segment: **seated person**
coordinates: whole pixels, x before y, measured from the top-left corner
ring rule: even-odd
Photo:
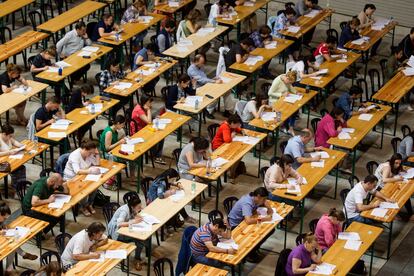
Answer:
[[[202,17],[201,11],[197,9],[192,9],[187,15],[184,20],[183,20],[179,23],[182,29],[185,38],[195,33],[200,29],[202,25],[201,21]],[[204,54],[206,53],[202,50],[198,52]],[[178,41],[179,41],[181,37],[177,37]]]
[[[225,65],[228,71],[230,67],[230,66],[235,63],[239,63],[240,64],[245,62],[249,56],[250,51],[250,47],[254,46],[254,42],[250,38],[246,38],[241,41],[240,44],[234,43],[233,45],[224,57]]]
[[[148,14],[147,5],[145,0],[135,0],[132,4],[132,5],[127,8],[124,13],[121,20],[121,24],[142,22],[143,20],[140,19],[141,16],[147,16]],[[149,31],[145,30],[141,32],[134,38],[133,43],[135,46],[142,42]]]
[[[315,77],[319,75],[317,72],[319,70],[315,63],[315,58],[312,54],[308,56],[304,56],[302,60],[300,59],[296,61],[290,62],[289,61],[286,65],[287,70],[286,73],[289,71],[295,71],[297,75],[296,83],[297,82],[298,83],[303,79],[311,77]]]
[[[100,170],[95,166],[99,166],[100,162],[100,158],[98,149],[96,143],[92,141],[87,140],[82,142],[80,148],[76,149],[70,154],[64,170],[64,180],[69,180],[77,175],[100,174]],[[80,201],[80,211],[86,216],[91,216],[91,213],[95,215],[95,211],[93,207],[93,203],[97,192],[96,190]]]
[[[189,173],[190,170],[196,168],[201,168],[206,166],[206,161],[209,155],[208,151],[210,146],[209,141],[203,137],[193,137],[187,145],[184,146],[180,154],[177,166],[180,176],[180,177],[188,180],[192,180],[194,179],[198,182],[204,182],[199,178],[194,176]]]
[[[271,30],[267,25],[263,25],[257,30],[250,34],[250,36],[249,36],[252,40],[254,44],[254,48],[265,48],[265,45],[270,43],[274,40],[273,39],[271,35]],[[262,65],[259,76],[266,79],[274,79],[275,77],[270,73],[269,69],[270,61],[269,61]]]
[[[337,239],[339,233],[342,232],[342,224],[345,220],[345,214],[340,210],[336,210],[335,208],[331,208],[327,214],[322,215],[317,224],[315,231],[315,236],[319,245],[319,246],[324,254],[334,243]]]
[[[70,239],[63,252],[61,256],[62,264],[64,272],[66,272],[77,263],[80,261],[95,259],[100,259],[100,253],[96,252],[98,248],[108,243],[108,238],[104,233],[106,229],[102,223],[98,222],[92,222],[86,229],[82,230],[76,234]]]
[[[327,113],[321,120],[317,125],[317,129],[315,135],[315,147],[322,147],[329,148],[330,146],[327,141],[332,137],[337,137],[342,130],[342,128],[346,128],[347,126],[346,122],[344,118],[344,111],[342,108],[334,107],[331,113]]]
[[[368,204],[364,204],[364,201],[367,197],[369,193],[381,200],[388,202],[395,202],[391,199],[382,194],[381,192],[376,190],[377,182],[378,180],[376,176],[372,175],[368,175],[363,181],[356,184],[347,195],[344,205],[345,206],[344,210],[348,220],[349,224],[354,221],[371,224],[370,220],[363,217],[359,214],[363,211],[370,210],[379,207],[381,201],[372,202]]]
[[[289,7],[285,8],[287,9],[281,11],[281,13],[277,16],[272,28],[272,36],[278,38],[284,38],[284,36],[279,32],[287,30],[289,26],[291,26],[295,25],[295,20],[296,12],[293,8]],[[289,40],[293,40],[294,42],[286,51],[290,61],[292,61],[296,58],[297,59],[299,55],[299,51],[301,43],[300,39],[295,39],[289,36]]]
[[[373,15],[376,10],[376,6],[373,4],[366,4],[364,7],[363,11],[362,11],[358,14],[358,18],[360,22],[359,30],[360,29],[364,29],[370,27],[375,23],[375,18],[374,20]],[[377,50],[382,40],[383,39],[380,39],[371,47],[370,54],[371,57],[375,57],[377,54]]]
[[[300,16],[303,16],[309,13],[313,10],[322,10],[322,7],[318,5],[318,0],[298,0],[298,2],[292,7],[294,8],[296,13],[295,22],[297,21]],[[309,46],[309,45],[312,40],[314,32],[315,32],[316,26],[304,33],[302,41],[304,45]]]
[[[408,161],[407,159],[411,157],[414,157],[414,131],[413,131],[403,138],[403,139],[400,143],[397,151],[402,157],[404,161],[404,163]]]
[[[29,85],[26,79],[21,75],[22,71],[21,67],[12,63],[8,63],[6,67],[6,71],[0,75],[0,95],[4,93],[9,93],[18,87],[17,81],[28,88]],[[14,107],[16,114],[17,118],[17,122],[19,125],[26,126],[28,121],[24,115],[25,108],[26,104],[26,100]]]
[[[34,122],[36,130],[37,131],[39,131],[55,122],[59,119],[64,119],[65,117],[65,113],[61,106],[60,105],[61,103],[59,98],[53,96],[49,98],[48,99],[45,105],[41,107],[35,112],[34,117]]]
[[[55,202],[55,197],[54,193],[57,192],[69,194],[68,186],[64,183],[61,175],[57,173],[52,173],[47,177],[43,177],[37,180],[28,188],[24,197],[22,201],[22,209],[23,215],[49,222],[49,224],[43,231],[44,234],[47,234],[61,219],[56,217],[50,216],[33,210],[30,208],[49,204]]]
[[[63,275],[61,264],[57,261],[51,261],[50,263],[43,265],[34,273],[34,276],[59,276]]]
[[[41,72],[48,70],[52,65],[52,61],[56,56],[56,48],[54,47],[50,47],[35,56],[32,62],[30,69],[30,71],[35,80],[35,75],[36,75]]]
[[[208,23],[213,26],[217,25],[217,18],[229,17],[228,16],[228,14],[234,10],[232,6],[230,5],[230,1],[226,0],[219,0],[217,1],[211,5],[208,19]]]
[[[410,58],[414,53],[414,27],[412,27],[409,34],[405,36],[403,40],[399,43],[398,47],[402,49],[403,54],[402,55],[402,59],[405,60]]]
[[[306,153],[313,152],[319,150],[323,150],[323,147],[316,147],[306,148],[306,146],[314,137],[312,131],[308,129],[303,129],[301,134],[293,137],[289,139],[284,151],[284,155],[289,155],[295,160],[292,164],[292,169],[298,169],[301,164],[306,163],[319,161],[321,158],[319,154],[315,157],[305,156]]]
[[[253,98],[249,101],[247,103],[242,111],[241,115],[241,119],[243,123],[243,128],[245,128],[255,130],[255,128],[249,126],[249,122],[254,119],[259,119],[263,113],[266,109],[271,109],[270,105],[268,103],[268,94],[264,92],[261,91],[257,93],[255,98]]]
[[[366,108],[362,107],[361,106],[360,110],[354,111],[352,109],[353,104],[355,99],[360,99],[364,90],[358,86],[355,86],[355,85],[350,88],[348,92],[342,92],[342,93],[336,102],[335,105],[337,108],[341,108],[344,112],[344,116],[343,116],[345,121],[349,120],[352,116],[361,114],[369,112]]]
[[[173,46],[174,42],[174,36],[175,26],[175,21],[171,19],[168,19],[164,27],[160,32],[157,37],[157,39],[158,53],[161,54],[166,50]]]
[[[315,58],[316,62],[316,66],[319,67],[324,61],[331,62],[338,60],[343,58],[342,54],[346,55],[346,52],[341,51],[336,48],[336,44],[337,42],[335,37],[329,36],[328,35],[325,42],[320,43],[316,49],[313,54]],[[333,56],[335,54],[338,56]]]
[[[166,109],[172,111],[176,111],[174,107],[177,103],[177,102],[181,102],[184,101],[187,96],[194,96],[196,92],[194,88],[197,81],[196,79],[191,80],[191,79],[188,74],[183,74],[178,77],[178,79],[177,84],[168,87],[166,105]]]
[[[404,69],[402,66],[403,50],[402,48],[398,46],[399,47],[393,47],[392,50],[392,54],[388,59],[386,63],[385,77],[384,82],[385,83],[392,78],[400,71]]]
[[[8,254],[6,258],[6,266],[5,275],[15,275],[14,272],[16,272],[13,267],[14,257],[15,259],[15,253],[16,253],[24,258],[22,259],[36,260],[38,255],[34,255],[24,251],[19,247],[13,252],[8,252]],[[6,222],[7,218],[11,215],[11,211],[9,207],[6,202],[0,201],[0,236],[4,236],[6,233],[7,227]]]
[[[134,57],[133,65],[132,66],[133,70],[135,70],[142,66],[146,64],[150,64],[154,63],[156,55],[157,47],[157,45],[151,43],[137,52]],[[145,84],[142,88],[143,92],[147,94],[151,94],[152,91],[154,91],[155,87],[158,82],[160,78],[158,77],[157,77]]]
[[[114,24],[114,19],[113,15],[109,14],[105,14],[101,17],[103,18],[98,22],[91,35],[91,40],[96,42],[97,41],[101,38],[108,37],[112,36],[116,34],[118,29],[118,25]]]
[[[345,49],[345,44],[351,41],[353,41],[360,38],[360,33],[359,35],[358,29],[360,24],[360,20],[356,17],[353,17],[351,21],[348,22],[348,23],[342,31],[339,40],[338,47],[342,49]]]
[[[312,233],[308,233],[303,239],[303,243],[293,249],[289,255],[285,271],[287,276],[304,275],[316,269],[316,265],[321,263],[322,251],[319,247],[316,237]]]
[[[219,241],[219,236],[225,239],[231,239],[231,231],[226,226],[222,218],[217,218],[212,221],[207,223],[196,230],[193,234],[191,240],[190,245],[192,260],[197,263],[214,267],[222,268],[225,264],[217,260],[211,259],[205,256],[210,252],[217,253],[234,254],[237,252],[233,248],[227,249],[223,249],[216,246]]]

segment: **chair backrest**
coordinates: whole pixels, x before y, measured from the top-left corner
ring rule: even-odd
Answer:
[[[233,207],[233,206],[238,200],[238,198],[234,196],[231,196],[224,199],[223,204],[225,210],[227,214],[228,215]]]
[[[358,87],[359,87],[363,90],[363,94],[365,94],[366,100],[369,100],[370,98],[368,88],[368,84],[366,80],[362,78],[360,78],[356,80],[356,83]]]
[[[346,199],[347,196],[350,191],[350,189],[344,189],[340,191],[340,196],[342,203],[345,214],[346,219],[348,220],[347,211],[345,207],[345,203]]]
[[[106,224],[108,225],[113,216],[115,212],[120,206],[120,204],[116,202],[110,202],[106,204],[105,204],[102,209],[104,218],[105,218]]]
[[[278,258],[275,270],[275,276],[284,276],[288,275],[286,273],[285,268],[287,264],[289,255],[290,254],[292,250],[288,248],[286,248],[281,251]]]
[[[401,131],[403,135],[403,139],[404,138],[411,133],[411,130],[409,126],[407,125],[402,125],[401,127]]]
[[[368,163],[367,161],[366,168],[367,170],[369,175],[375,174],[374,173],[376,169],[379,165],[378,162],[374,161],[369,161]]]
[[[172,154],[174,159],[176,163],[176,167],[178,170],[178,164],[179,158],[182,150],[181,148],[177,148],[173,150]]]
[[[319,118],[313,118],[311,121],[311,126],[314,133],[315,133],[319,122],[321,119]]]
[[[238,100],[235,105],[235,110],[234,108],[235,113],[241,117],[242,117],[242,114],[244,109],[247,104],[247,101],[243,100]]]
[[[264,83],[261,85],[261,88],[262,92],[267,94],[271,86],[271,83],[266,83],[268,82]]]
[[[194,233],[197,229],[197,227],[193,226],[189,226],[184,229],[184,231],[182,237],[180,250],[178,256],[178,261],[176,265],[175,274],[177,275],[186,274],[191,260],[191,251],[190,246],[191,238]]]
[[[218,218],[224,219],[223,213],[218,210],[215,209],[211,211],[208,214],[208,218],[210,222],[214,222],[212,221]]]
[[[263,183],[265,177],[266,171],[270,168],[267,166],[265,166],[261,168],[260,171],[260,177]]]
[[[280,142],[279,146],[281,153],[282,154],[283,154],[288,142],[287,140]]]
[[[174,276],[174,268],[173,264],[171,260],[167,258],[163,258],[156,260],[153,265],[154,272],[156,276]],[[165,273],[165,269],[167,269],[167,273]],[[168,272],[169,270],[169,274]]]
[[[36,10],[33,10],[28,13],[29,19],[31,23],[33,30],[37,31],[37,26],[41,24],[42,24],[42,16],[40,12]]]
[[[63,252],[66,246],[66,245],[72,237],[73,236],[68,233],[60,233],[62,234],[58,234],[55,238],[55,243],[56,249],[57,249],[59,254],[62,255]]]
[[[126,204],[133,198],[139,197],[138,193],[134,191],[131,191],[127,192],[125,195],[124,193],[123,200],[124,204]]]
[[[146,177],[142,179],[141,180],[140,186],[142,191],[144,195],[145,200],[147,203],[147,197],[150,185],[151,185],[152,181],[154,181],[154,178],[150,177]]]
[[[16,184],[16,185],[15,189],[20,201],[22,201],[26,193],[26,188],[33,184],[29,181],[25,180],[18,180]]]
[[[220,126],[220,124],[216,123],[212,123],[214,124],[210,124],[207,128],[208,134],[211,142],[213,140],[216,134],[217,130]]]
[[[396,152],[397,153],[399,145],[402,140],[402,139],[398,137],[395,137],[391,139],[391,145],[393,149],[395,155]]]
[[[319,218],[315,219],[314,219],[309,222],[309,228],[312,233],[315,233],[315,231],[317,224],[319,220]]]
[[[101,72],[99,72],[95,74],[95,80],[97,85],[99,89],[99,92],[102,92],[103,90],[103,89],[100,85]]]
[[[31,276],[35,274],[36,272],[37,271],[30,269],[28,269],[26,270],[21,273],[20,272],[20,276]]]
[[[349,185],[350,183],[350,188],[352,189],[355,185],[356,184],[360,182],[358,177],[354,175],[353,176],[351,175],[348,179]]]
[[[378,70],[374,68],[372,68],[368,70],[369,80],[370,78],[371,92],[371,98],[381,87],[381,83],[380,74]]]
[[[51,173],[55,172],[53,168],[46,168],[41,171],[39,176],[42,177],[46,177],[47,175],[47,178],[50,174]]]
[[[298,247],[300,244],[303,244],[303,239],[305,238],[306,234],[307,233],[304,233],[300,234],[296,237],[295,242]]]
[[[166,87],[162,87],[161,90],[161,95],[164,102],[164,104],[166,104],[168,96],[168,92],[169,86],[164,86]]]
[[[333,28],[326,30],[326,33],[328,37],[331,36],[335,38],[336,39],[336,43],[338,46],[338,37],[339,39],[338,31],[335,29],[331,29]]]
[[[320,114],[322,118],[323,117],[328,113],[330,112],[325,108],[323,108],[320,110]]]
[[[65,167],[68,161],[68,160],[70,153],[66,153],[62,155],[60,155],[55,164],[55,171],[63,176]]]
[[[270,166],[271,166],[280,160],[280,157],[276,156],[273,156],[270,160],[270,162],[269,160]]]
[[[96,136],[99,142],[100,140],[100,138],[104,130],[102,129],[101,129],[96,132]]]
[[[340,22],[340,26],[341,30],[345,30],[344,29],[348,23],[347,21],[342,21],[344,22]]]
[[[386,59],[381,59],[379,63],[380,63],[381,71],[382,80],[382,84],[385,84],[386,76],[387,61],[389,60]]]
[[[61,259],[59,253],[54,251],[45,251],[40,257],[41,266],[42,265],[46,265],[52,262],[53,261],[53,257],[55,257],[57,262],[60,264],[61,263]]]
[[[1,26],[3,27],[0,27],[0,42],[3,44],[7,42],[8,41],[12,40],[12,33],[11,29],[5,26]]]
[[[88,23],[87,22],[86,28],[86,32],[88,36],[88,37],[92,37],[94,31],[98,23],[99,22],[93,21]]]

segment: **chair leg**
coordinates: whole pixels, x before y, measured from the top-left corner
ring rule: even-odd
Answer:
[[[156,234],[157,245],[160,246],[160,242],[158,232],[157,230],[155,234]],[[163,238],[164,234],[163,236],[164,231],[164,227],[161,227],[161,238],[162,242],[164,240]]]

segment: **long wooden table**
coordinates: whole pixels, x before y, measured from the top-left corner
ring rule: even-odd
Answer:
[[[245,76],[227,72],[223,72],[220,76],[222,76],[229,79],[230,81],[226,83],[216,84],[218,83],[208,83],[199,88],[196,89],[196,96],[203,96],[203,100],[199,104],[198,110],[193,107],[185,105],[185,103],[178,103],[173,107],[180,112],[192,114],[199,116],[199,137],[201,134],[201,128],[203,111],[211,104],[217,101],[221,97],[223,96],[235,87],[240,83],[246,78]],[[210,98],[206,96],[206,95],[212,96]]]
[[[181,0],[176,3],[179,5],[175,6],[170,6],[169,1],[167,1],[158,5],[154,6],[154,10],[158,11],[164,14],[173,15],[175,20],[177,20],[176,15],[176,13],[189,4],[193,2],[193,0]]]
[[[267,223],[253,224],[249,225],[244,221],[243,221],[232,231],[231,236],[237,245],[238,243],[238,249],[236,253],[232,255],[224,253],[217,253],[209,252],[206,257],[220,261],[233,267],[239,266],[239,275],[243,275],[241,270],[241,266],[242,262],[251,251],[282,221],[278,221],[271,223]],[[272,208],[276,208],[277,213],[284,218],[293,210],[293,206],[287,205],[287,204],[269,201]],[[285,229],[285,235],[284,248],[286,248],[286,226]]]
[[[163,140],[172,133],[178,129],[177,139],[180,141],[180,148],[182,143],[181,136],[181,128],[186,122],[190,120],[190,117],[182,115],[172,112],[166,112],[159,118],[164,119],[170,119],[173,121],[166,125],[165,129],[161,130],[155,130],[152,124],[148,125],[134,134],[131,138],[143,138],[145,142],[135,145],[135,149],[134,153],[126,155],[120,153],[121,145],[118,146],[111,151],[114,156],[120,159],[125,160],[129,162],[135,162],[137,169],[137,189],[138,193],[140,188],[141,175],[142,159],[143,155],[153,147]]]
[[[234,164],[240,160],[251,150],[255,148],[257,144],[261,145],[261,141],[267,137],[266,134],[250,130],[243,129],[246,135],[257,138],[257,142],[254,144],[249,144],[237,141],[233,141],[230,143],[224,143],[211,154],[211,157],[213,160],[219,157],[223,158],[229,161],[220,167],[213,169],[211,173],[207,175],[207,171],[205,167],[201,168],[196,168],[189,170],[189,174],[202,178],[209,182],[217,181],[215,209],[218,209],[219,195],[220,188],[221,184],[221,176],[227,172]],[[261,149],[259,150],[258,171],[258,176],[260,172],[261,156]]]
[[[410,199],[414,192],[414,180],[410,180],[406,182],[402,182],[386,183],[384,187],[381,191],[384,195],[394,200],[398,203],[399,209],[388,209],[387,214],[383,217],[376,217],[371,214],[372,210],[363,211],[361,214],[362,217],[385,224],[388,224],[389,233],[388,237],[387,252],[387,260],[389,259],[391,251],[391,247],[392,235],[393,224],[395,217],[404,206],[405,203]],[[373,202],[377,202],[381,200],[374,198]]]
[[[367,134],[371,132],[374,127],[382,120],[382,124],[381,139],[380,148],[382,148],[384,131],[384,119],[385,117],[391,109],[391,107],[383,105],[378,105],[381,109],[372,109],[374,110],[368,114],[374,115],[369,121],[360,120],[358,115],[352,116],[347,122],[347,127],[355,129],[354,133],[350,133],[351,139],[346,139],[342,140],[337,137],[330,138],[327,143],[334,146],[334,148],[339,148],[344,149],[353,153],[352,168],[352,177],[355,173],[355,167],[357,146]],[[367,103],[368,105],[371,103]]]
[[[188,204],[198,197],[200,201],[199,210],[199,225],[201,222],[201,194],[207,187],[207,185],[200,183],[195,182],[196,188],[194,193],[191,191],[192,181],[184,179],[180,179],[179,181],[183,187],[185,194],[183,198],[178,201],[175,201],[170,197],[163,199],[158,198],[151,203],[140,212],[142,213],[149,214],[156,217],[161,223],[151,225],[151,231],[142,232],[134,231],[130,231],[127,227],[123,227],[118,230],[118,234],[142,241],[150,239],[149,244],[149,252],[151,252],[151,248],[152,244],[151,239],[153,234],[156,232],[182,209]],[[150,275],[151,261],[151,254],[148,255],[147,275]]]
[[[13,229],[17,227],[25,227],[30,229],[30,232],[25,236],[17,240],[13,237],[6,237],[0,234],[0,274],[3,275],[3,265],[2,263],[5,258],[19,248],[28,241],[34,237],[45,228],[47,227],[49,223],[44,221],[21,215],[7,226],[8,229]],[[40,256],[41,252],[41,246],[39,243],[40,251]]]
[[[347,275],[353,267],[366,251],[371,247],[371,258],[369,275],[371,275],[372,270],[373,254],[373,250],[375,241],[379,236],[382,233],[383,229],[381,228],[357,222],[352,222],[350,226],[346,230],[346,232],[357,232],[361,239],[362,243],[358,251],[356,251],[343,248],[346,242],[345,240],[336,240],[335,242],[322,257],[322,262],[328,263],[336,266],[335,274],[332,274],[332,276],[337,275]],[[310,272],[309,272],[305,275],[322,275]]]
[[[397,126],[399,114],[399,103],[404,96],[411,91],[414,86],[414,76],[407,76],[402,72],[398,72],[395,76],[382,86],[379,91],[372,96],[372,100],[389,105],[394,108],[395,114],[395,119],[393,135],[394,137],[396,134]]]
[[[74,265],[71,269],[64,274],[66,276],[87,275],[94,276],[102,275],[106,275],[117,265],[123,260],[121,259],[106,259],[102,262],[92,262],[88,260],[80,261]],[[129,262],[128,257],[131,253],[136,247],[134,244],[126,243],[109,239],[107,244],[96,249],[98,251],[115,250],[126,250],[127,254],[126,262],[127,264],[127,274],[129,274]]]
[[[36,157],[37,155],[42,154],[49,148],[49,145],[42,143],[36,143],[32,141],[27,140],[23,140],[21,143],[27,147],[25,149],[19,152],[19,154],[23,154],[23,157],[21,159],[11,158],[7,156],[0,157],[0,162],[4,162],[6,161],[10,163],[11,169],[11,173],[0,173],[0,179],[4,179],[4,188],[5,198],[8,198],[8,176],[13,172],[30,160]],[[45,168],[45,155],[42,160],[42,167]]]
[[[196,264],[186,275],[187,276],[198,276],[202,275],[207,276],[227,276],[228,272],[228,271],[221,269],[205,265],[200,264]]]
[[[310,91],[306,93],[305,89],[297,87],[294,88],[303,95],[302,99],[297,101],[293,104],[285,101],[285,96],[283,96],[277,101],[273,104],[272,108],[277,111],[281,112],[281,119],[279,122],[273,121],[264,121],[260,118],[258,119],[254,119],[249,122],[249,125],[261,130],[272,133],[274,144],[274,156],[278,155],[277,154],[277,145],[280,127],[284,125],[286,120],[288,119],[309,102],[317,93],[316,91]],[[308,113],[307,120],[307,126],[309,126],[310,107],[307,108]]]
[[[272,193],[273,195],[293,201],[295,201],[299,203],[301,210],[301,220],[300,229],[299,233],[302,233],[303,228],[305,200],[307,196],[324,177],[328,175],[328,173],[336,167],[336,176],[334,194],[334,199],[336,199],[338,179],[338,165],[341,161],[347,155],[344,152],[336,150],[328,149],[324,148],[324,151],[329,154],[329,158],[325,159],[320,159],[325,161],[324,163],[324,167],[313,167],[311,163],[304,163],[296,170],[300,175],[306,179],[307,184],[300,186],[301,190],[301,193],[295,195],[291,194],[286,194],[287,189],[275,189]]]
[[[19,10],[28,5],[36,1],[34,0],[7,0],[9,1],[1,2],[0,5],[0,20],[5,16]]]
[[[76,175],[73,179],[66,181],[69,189],[69,194],[72,196],[69,202],[64,204],[62,208],[58,209],[54,208],[49,208],[47,204],[41,206],[33,207],[32,206],[32,210],[41,213],[58,218],[61,218],[60,227],[62,233],[66,232],[65,231],[65,213],[75,206],[77,204],[84,198],[96,190],[107,181],[112,177],[118,174],[125,168],[125,164],[120,163],[116,162],[112,162],[104,159],[101,159],[99,166],[110,170],[104,174],[102,174],[100,179],[96,182],[92,181],[85,181],[86,175]],[[118,177],[118,184],[120,184],[121,177]],[[119,203],[119,188],[117,198]]]

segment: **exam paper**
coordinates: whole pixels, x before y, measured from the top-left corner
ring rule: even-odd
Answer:
[[[255,137],[249,136],[242,136],[238,135],[233,138],[233,141],[238,141],[246,144],[255,145],[259,142],[260,139]]]
[[[172,120],[167,118],[161,118],[157,121],[161,124],[168,124],[172,122]]]
[[[68,124],[62,124],[52,123],[50,127],[50,129],[63,130],[67,130],[69,126]]]
[[[263,112],[261,116],[262,120],[265,121],[272,121],[274,120],[276,116],[276,112]]]
[[[409,179],[414,178],[414,168],[409,168],[411,169],[408,169],[406,173],[405,173],[401,175],[405,178],[403,179]]]
[[[267,44],[265,44],[265,48],[268,49],[275,49],[277,46],[277,41],[273,41]]]
[[[350,133],[354,133],[355,131],[355,129],[353,128],[342,128],[342,131],[340,132]]]
[[[72,66],[72,65],[64,61],[58,61],[60,62],[56,62],[55,64],[57,67],[61,67],[63,68]]]
[[[149,15],[145,16],[140,16],[139,15],[138,20],[143,22],[145,23],[149,23],[153,18],[153,16],[148,16]]]
[[[57,67],[53,67],[51,66],[46,70],[47,72],[58,73],[59,68]]]
[[[266,221],[262,223],[265,224],[271,224],[284,219],[283,218],[283,217],[278,214],[276,208],[273,207],[272,221]]]
[[[182,46],[192,46],[193,44],[193,42],[191,40],[187,39],[181,39],[177,44],[177,46],[181,47]]]
[[[59,202],[68,203],[70,201],[71,197],[71,195],[61,194],[55,194],[55,202]]]
[[[324,261],[324,263],[317,265],[316,269],[311,272],[311,273],[325,275],[333,275],[336,268],[336,266],[332,264],[326,263]]]
[[[64,132],[48,132],[48,138],[64,138],[66,137],[66,133]]]
[[[105,253],[102,252],[100,255],[100,257],[96,259],[89,259],[90,262],[104,262],[105,258]]]
[[[19,86],[19,87],[12,90],[12,92],[22,94],[26,94],[31,92],[32,90],[32,88],[31,87],[27,87],[25,90],[23,86]]]
[[[139,214],[143,217],[143,221],[148,224],[151,225],[155,224],[159,224],[160,222],[161,221],[154,216],[149,214],[143,213]]]
[[[93,103],[95,111],[95,113],[97,113],[101,112],[103,107],[102,103]],[[93,104],[89,104],[86,108],[87,108],[90,113],[91,113],[92,105]]]
[[[86,51],[82,51],[78,53],[77,56],[83,57],[84,56],[91,56],[92,52]]]
[[[338,239],[343,240],[360,240],[360,236],[359,233],[355,232],[340,232],[338,235]]]
[[[197,99],[199,103],[199,104],[203,101],[203,97],[201,96],[187,96],[185,100],[185,101],[184,105],[187,106],[191,106],[189,107],[195,108],[195,103]]]
[[[299,100],[301,100],[303,96],[301,95],[292,94],[288,94],[284,99],[285,102],[294,103]]]
[[[407,66],[408,65],[412,68],[414,68],[414,56],[412,55],[411,55],[407,62]]]
[[[249,1],[247,3],[246,1],[243,5],[247,7],[253,7],[254,5],[254,3]]]
[[[289,193],[293,193],[297,194],[301,193],[301,190],[300,185],[294,185],[293,188],[288,188],[287,191]]]
[[[388,209],[378,208],[374,208],[371,212],[371,214],[372,216],[381,217],[381,218],[386,216],[386,215],[388,211]]]
[[[96,182],[100,180],[99,179],[101,178],[101,175],[99,174],[89,174],[85,177],[85,181],[92,181]]]
[[[296,33],[300,31],[300,27],[298,26],[289,26],[287,29],[287,31],[292,33]]]
[[[168,6],[171,7],[179,7],[179,2],[173,1],[168,1]]]
[[[351,137],[349,133],[348,132],[344,132],[342,131],[338,134],[338,138],[342,140],[346,140],[351,139]]]
[[[55,124],[64,125],[68,125],[72,123],[73,123],[73,121],[65,119],[58,119],[55,123]]]
[[[106,250],[105,253],[105,259],[126,259],[127,257],[127,251],[125,249],[122,249],[118,250]]]
[[[231,80],[232,79],[227,77],[221,76],[220,75],[220,79],[221,79],[223,83],[229,83]]]
[[[324,166],[324,160],[321,160],[317,162],[311,162],[311,167],[318,168],[323,168]]]
[[[414,74],[414,68],[407,68],[402,71],[403,72],[405,76],[413,76]]]
[[[123,151],[129,153],[133,153],[135,150],[134,144],[122,144],[121,147],[121,151]]]
[[[354,251],[358,251],[362,243],[362,241],[356,240],[347,240],[347,241],[344,246],[345,249],[354,250]]]
[[[174,194],[169,197],[171,198],[173,202],[177,202],[183,199],[185,195],[185,194],[184,190],[177,190],[175,194]]]
[[[215,31],[215,28],[213,27],[207,27],[203,28],[200,28],[196,33],[197,36],[205,36]]]
[[[142,232],[148,232],[152,231],[152,226],[144,222],[139,222],[141,223],[135,224],[132,225],[132,229],[133,231]]]
[[[238,250],[239,247],[237,243],[232,239],[222,239],[224,240],[219,240],[221,241],[217,243],[217,247],[221,248],[222,249],[229,249],[233,248],[234,250]]]
[[[229,162],[229,160],[219,157],[217,158],[212,160],[212,167],[215,168],[221,167],[223,165]]]
[[[56,201],[48,204],[48,208],[57,209],[61,209],[63,207],[64,203],[65,202],[58,202]]]
[[[131,87],[132,87],[132,83],[126,82],[119,82],[118,84],[114,86],[114,88],[119,90],[128,89]]]
[[[6,233],[5,236],[10,237],[16,236],[16,232],[18,234],[19,238],[20,239],[24,237],[30,233],[32,231],[29,228],[25,227],[18,226],[13,229],[6,229]]]
[[[134,145],[139,143],[143,143],[144,141],[144,139],[139,137],[137,138],[130,138],[126,140],[126,143],[129,145]]]
[[[373,116],[372,114],[367,114],[363,113],[365,114],[360,114],[358,118],[361,120],[368,121],[370,121]]]
[[[99,49],[99,47],[90,46],[86,46],[81,49],[84,51],[93,52],[97,52]]]
[[[297,185],[297,180],[294,178],[287,178],[288,183],[292,185]],[[307,183],[307,182],[306,178],[302,177],[302,185],[308,184]]]
[[[348,62],[347,59],[338,59],[340,60],[336,60],[336,62],[341,63],[347,63]]]
[[[102,167],[95,167],[98,168],[100,170],[100,174],[104,174],[109,171],[109,169]]]
[[[352,44],[357,45],[361,45],[365,43],[366,41],[367,40],[362,37],[358,39],[352,41]]]
[[[25,154],[21,153],[19,154],[9,155],[9,158],[12,159],[22,159],[24,155]]]
[[[330,157],[329,155],[330,154],[324,151],[318,151],[316,152],[311,152],[310,155],[313,159],[314,158],[319,155],[322,159],[326,159]]]
[[[243,63],[246,65],[252,66],[256,64],[257,62],[262,61],[264,60],[263,56],[249,56],[245,62]]]
[[[394,202],[396,203],[385,202],[381,202],[379,208],[386,209],[399,209],[398,203]]]

